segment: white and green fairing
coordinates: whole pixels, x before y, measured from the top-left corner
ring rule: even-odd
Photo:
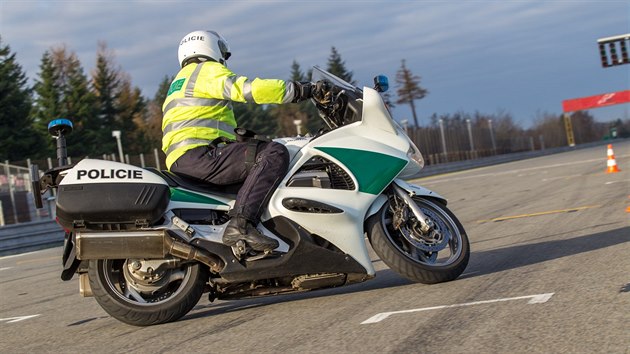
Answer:
[[[352,257],[364,267],[369,275],[373,275],[374,271],[364,239],[364,220],[379,209],[387,198],[380,193],[394,181],[403,188],[420,195],[426,194],[440,197],[432,192],[420,187],[409,185],[397,178],[409,177],[417,173],[422,167],[408,158],[411,144],[407,136],[392,120],[378,92],[366,87],[364,93],[362,120],[336,129],[314,139],[303,137],[275,139],[286,146],[291,156],[289,171],[272,196],[267,209],[262,216],[262,221],[281,216],[291,219],[309,232],[327,240]],[[355,186],[354,190],[347,190],[313,187],[295,187],[286,185],[304,164],[316,156],[323,157],[341,167],[352,179]],[[185,208],[228,210],[234,206],[235,200],[223,197],[189,191],[181,188],[171,188],[169,210]],[[282,202],[289,198],[299,198],[322,203],[342,210],[342,213],[320,213],[300,212],[287,209]],[[263,228],[264,233],[271,236],[269,231]],[[286,245],[281,244],[280,249],[286,249]]]
[[[234,207],[235,199],[229,199],[224,197],[187,190],[180,187],[170,187],[170,201],[168,210],[179,209],[204,209],[223,210],[227,211]]]
[[[292,155],[290,171],[272,197],[267,212],[263,215],[263,219],[279,216],[284,216],[296,222],[310,232],[330,241],[343,251],[355,258],[372,276],[374,272],[364,239],[364,221],[369,210],[378,198],[381,198],[379,206],[383,203],[381,192],[399,176],[412,175],[418,172],[420,168],[416,163],[410,163],[407,153],[410,148],[410,140],[391,119],[378,92],[369,88],[363,88],[364,96],[362,120],[336,129],[312,140],[279,139],[278,142],[285,143]],[[287,183],[300,167],[315,156],[321,156],[341,166],[352,178],[356,187],[352,190],[345,190],[310,187],[288,187]],[[282,201],[288,198],[302,198],[328,204],[344,211],[340,213],[328,213],[324,214],[297,212],[284,208]]]

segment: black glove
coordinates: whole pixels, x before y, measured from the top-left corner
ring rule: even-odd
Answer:
[[[244,142],[255,137],[256,133],[252,131],[245,128],[239,127],[238,127],[234,129],[234,131],[236,135],[236,140],[239,142]]]
[[[295,96],[292,102],[297,103],[303,101],[312,97],[312,83],[310,82],[301,82],[293,81],[293,84],[295,88]]]
[[[329,82],[325,81],[319,81],[313,85],[312,90],[312,96],[315,100],[321,104],[327,104],[331,102],[332,96],[332,86]]]

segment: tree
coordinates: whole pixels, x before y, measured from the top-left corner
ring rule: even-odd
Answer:
[[[279,107],[272,109],[271,114],[275,116],[278,122],[278,133],[282,135],[294,135],[296,131],[294,120],[301,119],[301,134],[312,133],[316,133],[322,126],[322,121],[318,118],[318,114],[314,105],[308,100],[297,104],[299,109],[297,111],[292,107]],[[308,71],[305,75],[302,71],[298,62],[294,60],[291,67],[291,76],[290,80],[302,82],[310,80],[311,75],[311,71]],[[298,115],[298,111],[304,113]]]
[[[280,105],[274,106],[271,110],[271,114],[277,118],[277,126],[275,134],[279,136],[288,136],[303,135],[307,133],[307,127],[305,123],[308,121],[308,114],[301,109],[298,105]],[[296,120],[301,130],[298,133],[297,129]]]
[[[262,105],[246,103],[233,102],[234,114],[239,126],[253,131],[260,135],[275,136],[276,132],[275,116],[270,114],[269,110]]]
[[[159,85],[154,97],[147,103],[145,114],[139,116],[134,120],[139,130],[137,137],[138,141],[137,143],[144,147],[144,151],[149,151],[154,148],[161,148],[162,130],[161,131],[162,119],[162,105],[165,100],[171,83],[174,78],[165,75]]]
[[[382,92],[381,95],[385,104],[390,110],[394,108],[395,108],[395,104],[392,100],[392,96],[390,92],[388,91],[386,92]]]
[[[36,79],[34,87],[35,96],[31,114],[36,129],[43,136],[48,136],[47,126],[50,121],[61,116],[61,96],[58,77],[58,73],[55,69],[51,52],[47,50],[43,55],[41,60],[40,67],[39,79]],[[42,153],[47,156],[54,155],[55,150],[50,138],[47,144],[42,144]]]
[[[22,160],[33,155],[37,155],[42,144],[42,136],[37,133],[29,116],[31,105],[31,89],[27,87],[27,78],[21,67],[15,60],[15,54],[11,53],[9,45],[3,46],[0,36],[0,142],[0,160]]]
[[[355,82],[352,77],[353,75],[352,71],[348,71],[345,66],[345,61],[342,60],[341,56],[338,52],[334,46],[331,49],[331,53],[328,60],[327,67],[327,71],[345,81],[349,83],[354,85]]]
[[[397,89],[398,99],[395,103],[402,104],[408,103],[411,108],[416,128],[419,126],[415,105],[415,101],[424,98],[428,93],[428,91],[420,86],[420,82],[421,78],[418,76],[413,74],[406,66],[404,58],[402,61],[401,67],[396,74],[396,82],[399,88]]]
[[[96,98],[97,115],[99,127],[97,129],[98,137],[96,142],[100,145],[102,152],[106,153],[116,151],[116,143],[112,136],[112,130],[117,130],[116,123],[120,110],[117,104],[121,87],[120,70],[115,66],[113,53],[107,49],[105,42],[100,41],[97,53],[96,67],[92,72],[92,88]]]
[[[145,152],[145,146],[140,142],[142,134],[137,123],[142,121],[143,117],[146,113],[146,104],[145,100],[142,96],[139,88],[133,87],[130,79],[128,75],[121,74],[120,89],[117,103],[119,114],[116,118],[115,128],[124,132],[121,137],[122,143],[126,148],[126,152],[137,154]]]
[[[73,133],[67,137],[68,155],[76,157],[80,156],[93,155],[98,144],[85,144],[85,142],[95,142],[98,127],[94,123],[95,114],[94,107],[94,97],[90,91],[87,78],[75,53],[69,52],[62,46],[45,51],[41,61],[39,77],[36,81],[34,88],[35,94],[35,102],[32,112],[32,116],[40,132],[47,134],[47,125],[52,119],[65,118],[72,120],[74,127]],[[46,156],[54,155],[55,148],[53,142],[45,145]]]
[[[37,129],[41,131],[46,131],[48,122],[53,119],[60,117],[61,105],[61,97],[58,76],[50,51],[45,51],[41,60],[40,67],[39,78],[35,80],[34,90],[35,94],[34,104],[32,113]]]
[[[96,112],[94,104],[95,98],[89,88],[89,82],[84,72],[80,62],[75,53],[71,53],[64,58],[60,58],[60,67],[64,69],[65,78],[64,79],[65,84],[63,88],[62,116],[73,120],[74,129],[73,133],[67,137],[68,154],[75,157],[88,156],[96,156],[101,152],[98,144],[86,144],[86,142],[94,142],[98,135],[98,131],[94,130],[96,126]]]
[[[527,143],[524,141],[525,137],[523,130],[514,120],[511,114],[507,111],[499,110],[492,118],[493,128],[495,132],[497,149],[501,153],[518,152],[519,150],[523,150],[523,146],[527,146]],[[521,144],[517,144],[520,139]]]
[[[571,114],[571,120],[576,144],[581,144],[599,140],[608,134],[608,128],[600,123],[595,122],[594,117],[587,111],[576,111]]]
[[[293,60],[291,67],[291,76],[290,80],[295,81],[301,82],[306,81],[308,80],[303,73],[299,64],[296,60]]]

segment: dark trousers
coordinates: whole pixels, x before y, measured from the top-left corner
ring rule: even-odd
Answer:
[[[254,163],[249,172],[245,163],[246,159],[248,143],[244,142],[235,142],[219,147],[203,146],[189,150],[174,163],[170,169],[174,173],[202,180],[217,185],[230,185],[243,183],[237,195],[236,203],[232,215],[244,217],[255,224],[259,221],[264,206],[288,170],[289,156],[287,149],[281,144],[273,142],[259,142]]]

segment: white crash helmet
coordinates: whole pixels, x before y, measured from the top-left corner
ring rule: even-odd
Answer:
[[[180,67],[183,67],[186,61],[192,58],[196,58],[200,57],[204,58],[208,58],[223,64],[227,61],[231,54],[227,41],[215,31],[193,31],[185,36],[180,42],[178,52],[178,56]]]

